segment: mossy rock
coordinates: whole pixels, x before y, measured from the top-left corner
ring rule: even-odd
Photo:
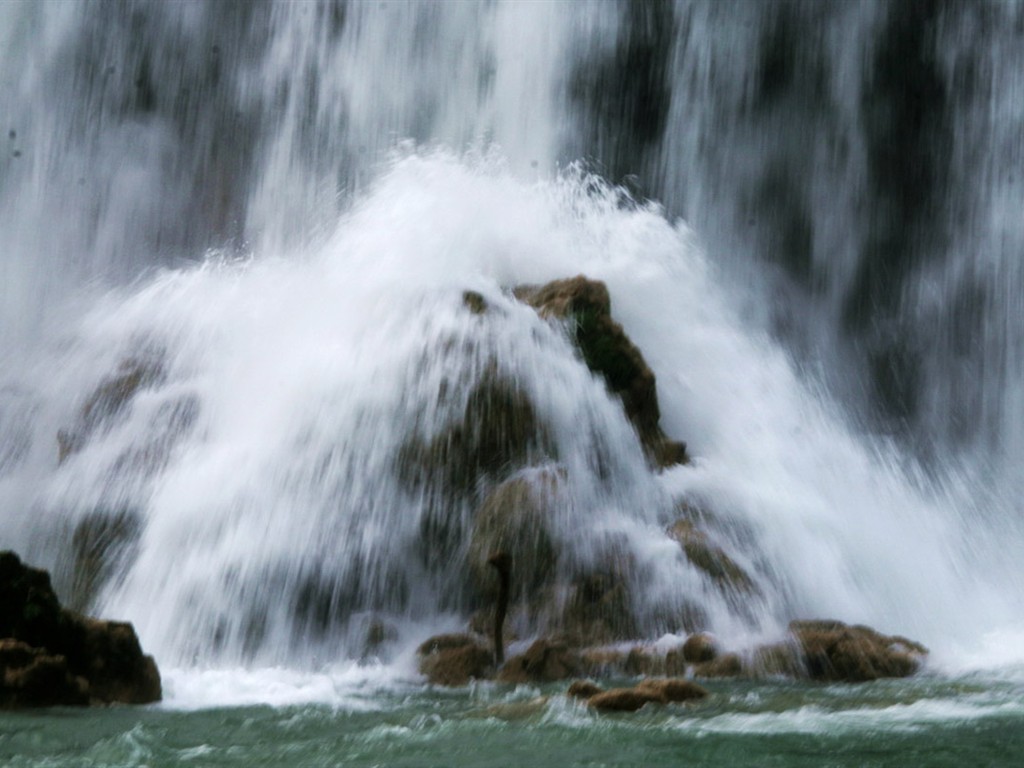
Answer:
[[[828,681],[863,682],[883,678],[896,678],[910,676],[919,669],[928,652],[924,645],[900,636],[886,636],[867,626],[849,626],[841,622],[829,620],[791,622],[789,630],[802,652],[807,673],[812,679]]]
[[[604,380],[609,391],[620,398],[627,416],[635,428],[648,460],[653,466],[661,468],[688,462],[685,443],[668,439],[659,426],[660,415],[655,376],[638,349],[611,315],[611,303],[606,284],[581,276],[552,282],[542,286],[520,286],[513,291],[517,298],[537,310],[541,317],[567,323],[571,338],[588,368]]]

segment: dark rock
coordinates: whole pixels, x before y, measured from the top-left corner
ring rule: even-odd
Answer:
[[[0,640],[0,709],[13,709],[58,706],[81,706],[89,703],[88,684],[83,678],[70,674],[65,656],[49,655],[45,649],[34,648],[23,642],[10,638]]]
[[[462,295],[463,304],[474,314],[479,315],[486,313],[488,306],[486,301],[482,295],[475,291],[465,290]]]
[[[563,680],[579,674],[581,665],[578,654],[571,650],[566,643],[556,640],[538,639],[524,653],[511,657],[499,671],[497,679],[503,682],[518,683],[539,683]]]
[[[602,688],[591,681],[587,680],[575,680],[569,687],[567,691],[567,695],[572,698],[583,699],[588,699],[597,694],[603,692]]]
[[[420,659],[419,669],[431,683],[446,686],[462,686],[468,684],[471,679],[487,679],[493,676],[493,660],[491,651],[470,635],[449,635],[432,636],[417,649]]]
[[[639,350],[612,318],[609,293],[603,282],[590,280],[582,276],[555,281],[542,286],[520,286],[513,291],[517,298],[536,309],[542,318],[569,322],[572,338],[588,368],[603,378],[609,390],[622,400],[626,414],[636,430],[648,459],[653,466],[664,467],[687,462],[685,444],[668,440],[659,426],[660,412],[657,398],[655,377]]]
[[[789,628],[802,652],[807,673],[812,679],[828,681],[861,682],[882,678],[905,677],[916,672],[928,651],[920,644],[899,636],[885,636],[866,626],[849,626],[837,621],[793,621]]]
[[[715,659],[717,655],[717,645],[713,636],[707,633],[697,633],[688,637],[683,645],[682,650],[684,660],[691,663],[698,663],[711,661]]]
[[[53,682],[55,691],[63,691],[61,703],[149,703],[161,699],[160,677],[152,657],[143,654],[133,627],[129,623],[91,619],[61,608],[45,571],[28,567],[12,552],[1,552],[0,557],[0,636],[25,645],[34,655],[33,660],[15,665],[17,686],[10,688],[9,674],[5,673],[8,686],[5,694],[8,707],[37,706],[38,696],[27,692],[26,699],[19,698],[18,691],[34,691],[35,682],[41,679]],[[12,646],[13,660],[26,658],[20,646]],[[79,679],[85,687],[85,701],[78,701],[78,697]]]

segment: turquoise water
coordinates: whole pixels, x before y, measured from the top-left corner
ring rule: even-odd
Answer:
[[[348,691],[345,706],[319,704],[227,707],[181,711],[171,703],[154,707],[9,713],[0,716],[0,764],[13,768],[209,766],[596,766],[1019,766],[1024,748],[1024,685],[1011,679],[922,677],[911,681],[887,681],[855,686],[823,686],[798,683],[712,682],[710,700],[697,706],[649,707],[635,714],[597,714],[562,695],[565,685],[514,688],[484,684],[449,692],[402,684]]]

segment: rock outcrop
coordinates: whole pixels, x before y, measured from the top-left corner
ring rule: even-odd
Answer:
[[[917,671],[929,651],[922,644],[900,636],[886,636],[866,626],[848,626],[838,620],[792,621],[788,628],[799,647],[807,674],[813,679],[826,681],[861,682],[882,678],[905,677]]]
[[[482,642],[472,635],[460,634],[448,634],[433,637],[421,644],[417,651],[420,672],[426,676],[429,682],[438,685],[457,687],[466,685],[473,679],[487,679],[493,677],[494,669],[492,652]]]
[[[517,298],[537,310],[541,317],[569,323],[571,337],[589,369],[604,379],[609,390],[621,399],[627,416],[635,428],[648,460],[654,467],[663,468],[688,462],[685,443],[670,440],[661,429],[655,376],[638,349],[612,317],[610,297],[605,283],[581,276],[552,282],[542,286],[519,286],[513,292]]]
[[[511,657],[499,671],[497,677],[499,681],[513,683],[541,683],[562,680],[578,675],[580,670],[580,661],[577,653],[565,643],[557,640],[538,639],[525,652]]]
[[[160,701],[162,684],[154,660],[143,653],[133,627],[126,622],[104,621],[82,616],[61,607],[46,572],[26,566],[13,552],[1,552],[0,558],[0,705],[5,708],[118,703],[142,704]]]

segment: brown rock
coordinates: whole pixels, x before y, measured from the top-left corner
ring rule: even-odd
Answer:
[[[420,659],[419,669],[431,683],[446,686],[464,686],[472,679],[489,679],[493,674],[493,659],[491,651],[471,636],[450,634],[431,637],[418,648]]]
[[[661,703],[661,699],[656,692],[635,687],[633,688],[616,688],[593,696],[588,699],[588,705],[602,711],[625,711],[632,712],[638,710],[648,703]]]
[[[577,680],[570,685],[567,691],[567,695],[572,698],[584,699],[588,699],[599,693],[603,692],[602,688],[591,681],[587,680]]]
[[[656,693],[660,701],[669,702],[679,702],[704,699],[710,694],[705,688],[689,680],[674,678],[648,678],[638,683],[637,688]]]
[[[635,711],[649,703],[662,703],[692,701],[703,699],[708,695],[708,691],[692,681],[677,679],[647,679],[632,688],[618,688],[594,695],[588,700],[588,704],[596,709],[607,711]]]
[[[654,651],[637,645],[631,649],[625,658],[624,669],[625,673],[632,676],[645,676],[665,674],[665,658]]]
[[[744,674],[743,662],[736,653],[728,653],[711,660],[694,665],[693,670],[694,676],[700,678],[718,678],[737,677]]]
[[[849,626],[837,621],[795,621],[790,624],[790,631],[802,650],[807,673],[812,679],[830,681],[859,682],[891,677],[906,677],[917,671],[928,650],[922,645],[899,636],[885,636],[866,626]]]
[[[713,637],[707,633],[697,633],[688,637],[682,647],[682,653],[684,660],[690,663],[699,663],[713,661],[717,655],[717,645]]]
[[[580,663],[578,655],[569,649],[566,643],[555,640],[538,639],[524,653],[511,657],[498,673],[498,680],[513,683],[542,683],[566,679],[580,673]]]
[[[553,578],[558,557],[552,538],[551,530],[558,505],[566,503],[561,497],[562,477],[556,469],[527,470],[498,485],[484,500],[475,516],[469,544],[469,563],[474,582],[481,593],[489,596],[496,595],[499,581],[488,561],[493,552],[504,552],[510,557],[510,599],[514,603],[526,598],[533,599]]]
[[[540,317],[570,322],[573,340],[588,368],[604,379],[609,390],[620,397],[627,415],[636,430],[649,461],[653,466],[664,467],[688,461],[685,444],[668,440],[659,426],[660,413],[657,398],[655,377],[639,350],[626,335],[621,326],[612,319],[610,299],[606,284],[581,276],[555,281],[542,286],[520,286],[513,291],[517,298],[536,309]]]
[[[10,638],[0,640],[0,709],[14,709],[59,706],[81,706],[89,703],[88,684],[83,678],[71,674],[64,656],[48,654],[44,649],[34,648],[18,640]]]
[[[486,301],[482,294],[475,291],[465,290],[462,295],[463,304],[474,314],[479,315],[486,313],[488,306]]]
[[[756,676],[764,676],[807,677],[807,672],[804,663],[801,648],[796,642],[786,641],[763,646],[756,649],[751,660],[751,671]]]
[[[705,532],[698,529],[693,521],[686,519],[679,519],[667,530],[668,536],[680,544],[689,562],[702,571],[722,590],[730,593],[757,594],[757,589],[748,574],[719,547],[712,543]]]

